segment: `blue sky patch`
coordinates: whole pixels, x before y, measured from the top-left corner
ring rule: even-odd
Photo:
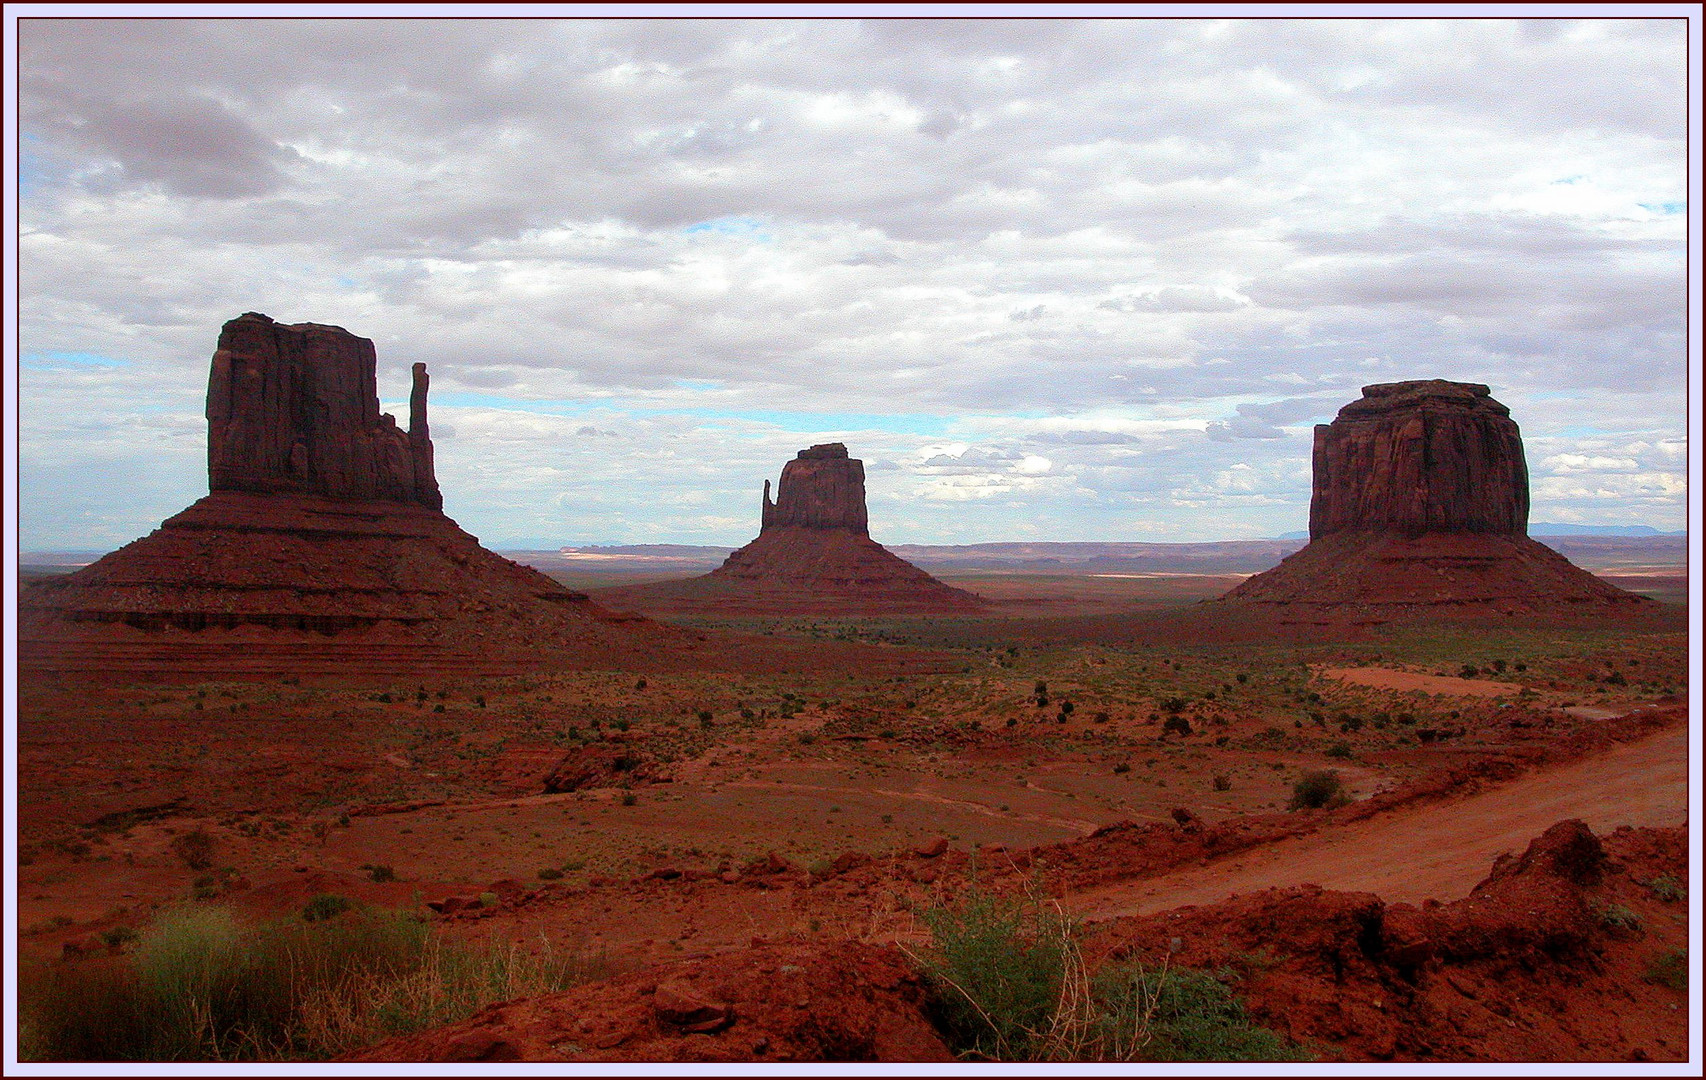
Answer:
[[[736,216],[715,219],[687,226],[682,231],[688,234],[712,233],[767,243],[772,241],[773,237],[766,229],[765,223],[755,218]]]
[[[21,362],[22,367],[46,370],[70,368],[118,368],[131,366],[133,361],[108,357],[97,354],[81,352],[33,352],[22,355]]]

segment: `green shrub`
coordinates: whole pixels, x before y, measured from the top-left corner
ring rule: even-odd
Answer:
[[[1294,784],[1293,793],[1288,806],[1289,810],[1331,808],[1348,804],[1350,799],[1337,772],[1330,770],[1311,770],[1305,772]]]
[[[1236,977],[1229,967],[1210,972],[1181,968],[1145,968],[1141,963],[1128,963],[1102,971],[1095,981],[1095,997],[1104,1004],[1101,1022],[1104,1044],[1125,1052],[1126,1061],[1140,1053],[1144,1060],[1167,1062],[1245,1062],[1310,1060],[1301,1048],[1289,1046],[1280,1035],[1251,1023],[1242,1005],[1226,983]]]
[[[171,849],[189,869],[200,871],[213,867],[216,842],[212,836],[202,829],[198,828],[194,831],[176,837],[170,844]]]
[[[636,805],[638,800],[636,794],[630,791],[623,793],[620,799],[621,806],[632,806]]]
[[[1639,914],[1626,906],[1614,903],[1606,903],[1597,908],[1598,919],[1602,927],[1613,932],[1631,932],[1639,930],[1642,924]]]
[[[932,1010],[959,1055],[1005,1061],[1302,1061],[1305,1056],[1274,1033],[1252,1025],[1224,981],[1232,973],[1146,967],[1137,963],[1111,965],[1092,978],[1083,961],[1074,924],[1054,905],[1030,899],[1004,900],[974,889],[957,909],[937,908],[923,913],[934,939],[924,967],[933,992]]]
[[[1213,779],[1213,787],[1215,791],[1220,792],[1230,790],[1232,783],[1231,778],[1223,774],[1217,774]]]
[[[392,882],[396,880],[396,875],[393,868],[387,864],[373,864],[362,867],[367,870],[369,879],[376,883]]]
[[[1688,966],[1686,949],[1676,948],[1655,957],[1648,963],[1643,980],[1681,992],[1686,992],[1688,987]]]
[[[542,880],[554,880],[561,879],[564,875],[564,871],[560,869],[551,867],[544,867],[537,870],[537,876]]]
[[[1353,751],[1347,741],[1336,741],[1327,748],[1324,752],[1326,756],[1343,759],[1348,759],[1353,756]]]
[[[1647,888],[1651,891],[1655,898],[1667,903],[1686,898],[1686,888],[1674,878],[1668,875],[1663,875],[1645,883]]]
[[[976,890],[958,909],[934,908],[924,913],[924,920],[933,934],[933,949],[925,970],[936,989],[937,1014],[952,1046],[961,1053],[996,1060],[1031,1060],[1034,1041],[1045,1027],[1059,999],[1064,952],[1069,942],[1069,923],[1057,912],[1046,912],[1039,904],[1002,900]]]
[[[328,920],[348,910],[354,906],[352,901],[342,896],[328,893],[322,893],[311,897],[301,910],[301,918],[307,922],[314,922]]]

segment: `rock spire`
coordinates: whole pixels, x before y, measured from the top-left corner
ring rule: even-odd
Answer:
[[[409,429],[403,432],[390,414],[380,414],[376,386],[376,358],[373,343],[339,327],[307,323],[286,326],[253,311],[224,324],[211,365],[207,405],[210,491],[291,492],[349,499],[376,499],[443,507],[434,472],[426,412],[427,376],[424,364],[414,364]]]

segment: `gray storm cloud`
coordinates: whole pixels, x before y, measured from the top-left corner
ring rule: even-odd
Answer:
[[[1298,528],[1307,503],[1307,442],[1285,431],[1332,414],[1366,383],[1435,376],[1491,383],[1548,455],[1536,458],[1537,511],[1679,527],[1686,493],[1639,477],[1681,474],[1657,449],[1685,438],[1686,40],[1677,20],[321,19],[23,19],[19,21],[21,446],[24,543],[67,547],[80,534],[127,540],[195,496],[200,387],[217,326],[244,310],[340,324],[377,342],[383,386],[423,359],[456,439],[444,452],[444,486],[481,534],[742,541],[747,525],[705,505],[739,498],[801,446],[844,434],[884,475],[890,538],[975,540],[1053,525],[1066,538],[1262,535]],[[143,475],[151,458],[138,442],[100,435],[67,385],[97,362],[112,431],[162,431],[168,466],[146,500],[79,477]],[[1578,444],[1596,439],[1650,449],[1611,453]]]

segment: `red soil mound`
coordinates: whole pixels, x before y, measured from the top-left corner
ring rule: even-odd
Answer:
[[[202,679],[285,672],[385,673],[423,671],[499,674],[555,661],[581,663],[612,659],[643,649],[688,647],[694,639],[684,632],[613,614],[545,576],[487,551],[443,513],[418,504],[329,498],[321,495],[219,491],[165,521],[159,529],[73,574],[41,580],[22,594],[19,607],[19,668],[33,675],[172,675]]]
[[[1520,857],[1505,857],[1468,898],[1450,904],[1388,905],[1371,894],[1326,892],[1312,885],[1269,890],[1202,908],[1187,908],[1114,922],[1095,940],[1091,955],[1199,968],[1229,967],[1255,1021],[1305,1043],[1325,1060],[1524,1061],[1684,1060],[1688,1052],[1686,994],[1646,979],[1654,960],[1687,944],[1686,910],[1644,885],[1661,876],[1684,881],[1687,869],[1686,829],[1620,829],[1602,842],[1578,821],[1553,826]]]
[[[519,1062],[697,1061],[702,1062],[947,1061],[951,1056],[925,1015],[923,985],[906,957],[893,947],[846,942],[829,945],[770,945],[646,971],[552,995],[495,1005],[460,1024],[382,1043],[349,1059],[370,1062]]]
[[[641,611],[648,614],[701,613],[760,615],[802,614],[843,615],[976,614],[986,607],[974,594],[944,584],[865,536],[848,531],[776,526],[729,556],[723,566],[709,575],[693,579],[595,590],[598,601],[615,609]]]
[[[1476,533],[1427,533],[1415,536],[1391,533],[1336,532],[1315,540],[1271,570],[1253,577],[1209,605],[1247,610],[1254,607],[1281,624],[1375,623],[1442,616],[1456,618],[1561,615],[1600,618],[1610,615],[1651,613],[1659,607],[1654,600],[1615,587],[1574,566],[1554,550],[1525,536]]]

